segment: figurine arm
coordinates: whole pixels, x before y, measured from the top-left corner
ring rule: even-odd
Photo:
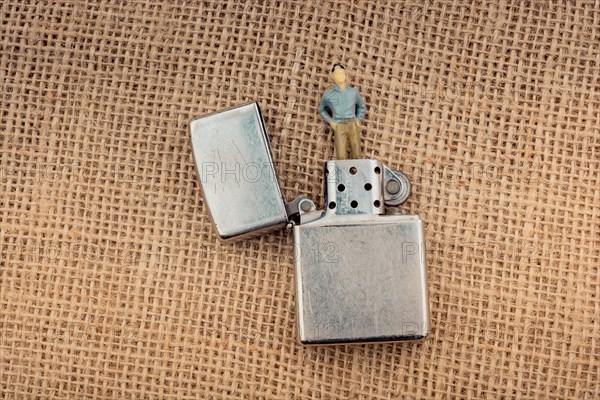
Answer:
[[[324,94],[321,99],[318,111],[321,117],[327,124],[331,125],[333,121],[332,117],[330,115],[327,110],[327,107],[326,94]]]
[[[358,92],[357,91],[356,108],[356,119],[360,121],[362,121],[364,118],[366,114],[367,110],[366,106],[362,98]]]

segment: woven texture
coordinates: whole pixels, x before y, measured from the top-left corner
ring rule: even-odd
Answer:
[[[2,2],[0,34],[1,129],[0,265],[0,398],[284,398],[288,399],[485,398],[600,398],[600,2],[550,4],[544,1],[504,3],[414,2],[340,2],[175,4],[170,2],[31,4],[13,0]],[[322,207],[322,161],[333,157],[333,137],[317,114],[319,98],[331,85],[329,71],[332,62],[344,62],[353,86],[358,87],[369,108],[363,127],[363,155],[404,171],[413,180],[413,195],[403,208],[425,220],[432,328],[429,339],[418,343],[304,347],[297,342],[292,237],[283,231],[232,244],[218,242],[203,203],[191,153],[187,125],[190,118],[256,98],[263,110],[285,199],[305,193]]]

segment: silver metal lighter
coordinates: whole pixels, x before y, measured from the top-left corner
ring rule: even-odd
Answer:
[[[323,210],[317,210],[315,204],[303,195],[288,203],[284,201],[276,175],[264,122],[258,104],[251,102],[191,120],[190,131],[194,158],[204,200],[220,239],[230,241],[280,228],[293,229],[296,260],[295,271],[299,336],[303,344],[363,343],[423,339],[429,332],[429,318],[423,222],[415,215],[401,215],[393,212],[393,208],[409,199],[411,188],[408,178],[400,172],[389,169],[377,160],[370,159],[326,161],[324,167],[326,205]]]

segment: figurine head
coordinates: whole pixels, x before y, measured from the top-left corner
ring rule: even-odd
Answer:
[[[339,85],[345,83],[347,78],[345,70],[342,64],[337,63],[333,65],[332,70],[332,77],[335,83]]]

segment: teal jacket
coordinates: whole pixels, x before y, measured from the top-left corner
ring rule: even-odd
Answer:
[[[349,87],[340,92],[338,85],[333,87],[323,94],[319,107],[319,113],[323,120],[329,124],[332,122],[339,123],[348,120],[355,119],[359,121],[363,119],[367,111],[366,106],[357,89]],[[327,110],[328,108],[331,112],[331,116]]]

